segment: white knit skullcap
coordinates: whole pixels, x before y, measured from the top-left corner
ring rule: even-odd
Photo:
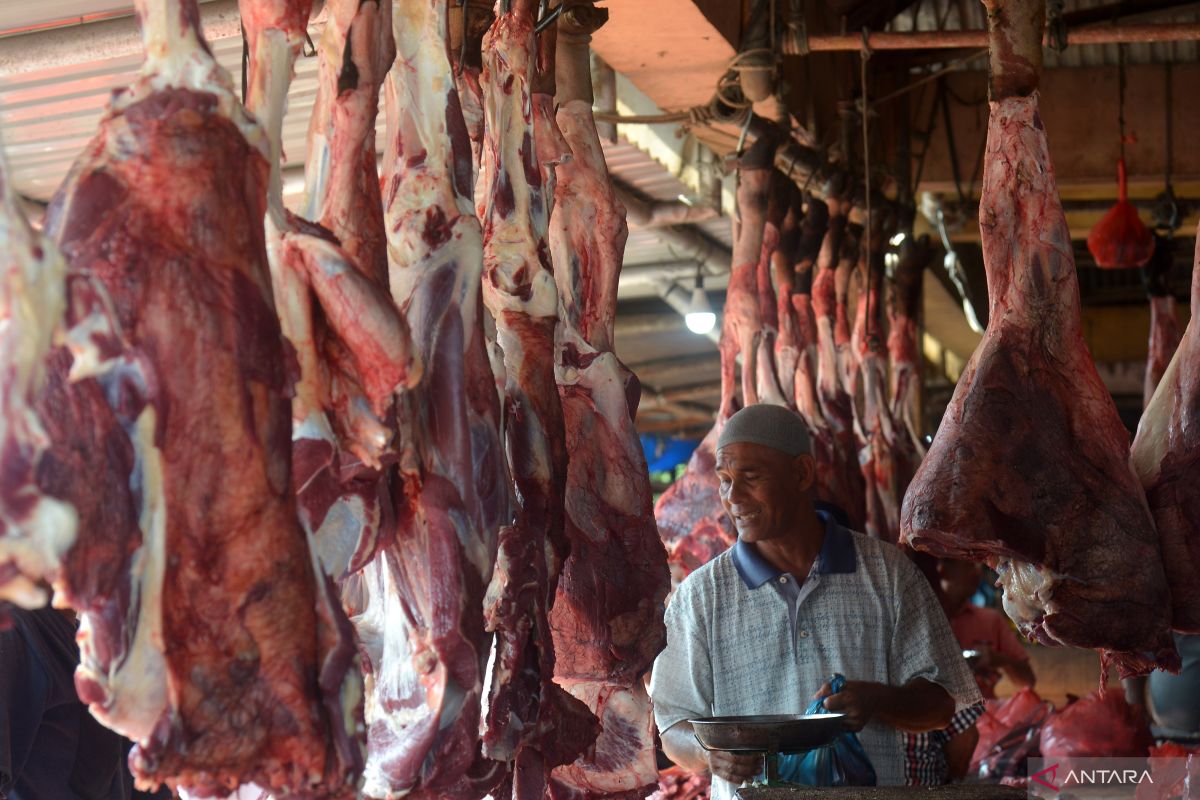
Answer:
[[[752,443],[772,448],[793,457],[811,453],[811,439],[806,424],[798,414],[786,407],[772,404],[757,404],[745,407],[730,417],[719,436],[718,450],[730,444],[741,443]]]

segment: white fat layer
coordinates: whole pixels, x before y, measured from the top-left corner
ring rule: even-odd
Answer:
[[[110,111],[118,113],[158,91],[175,87],[214,95],[218,101],[218,111],[236,125],[250,144],[261,152],[264,157],[269,157],[266,138],[259,123],[247,113],[234,91],[230,75],[203,46],[199,31],[184,21],[180,0],[138,0],[135,4],[141,26],[143,43],[146,54],[139,81],[128,91],[115,95]]]
[[[1014,559],[1001,559],[997,565],[1000,585],[1003,589],[1003,605],[1008,616],[1019,625],[1031,625],[1036,623],[1044,616],[1053,612],[1053,593],[1062,577],[1043,567]]]
[[[1181,344],[1175,352],[1140,420],[1131,450],[1131,460],[1133,469],[1143,486],[1149,487],[1157,481],[1168,447],[1168,429],[1173,417],[1177,400],[1180,364],[1185,359],[1191,356],[1190,337],[1193,321],[1189,321]]]
[[[39,236],[24,217],[17,197],[8,180],[8,170],[0,145],[0,338],[0,442],[18,441],[30,456],[34,467],[47,444],[47,436],[30,404],[44,382],[44,359],[62,332],[61,326],[66,304],[64,288],[66,265],[58,250]],[[0,585],[0,598],[28,607],[39,607],[46,602],[46,594],[34,584],[39,579],[53,576],[76,537],[77,518],[73,506],[49,497],[41,496],[30,475],[31,482],[18,493],[24,498],[34,497],[31,510],[16,517],[0,504],[0,564],[14,564],[21,575]]]
[[[130,562],[132,591],[127,625],[135,631],[128,651],[121,661],[109,665],[107,674],[100,673],[93,655],[89,615],[83,614],[79,637],[81,652],[80,675],[97,683],[106,690],[106,701],[91,706],[92,714],[108,727],[133,740],[147,740],[167,710],[167,673],[162,625],[162,590],[166,564],[166,532],[167,510],[163,483],[161,451],[153,444],[157,412],[149,404],[138,417],[131,431],[137,457],[136,475],[140,477],[142,505],[139,523],[144,541]]]

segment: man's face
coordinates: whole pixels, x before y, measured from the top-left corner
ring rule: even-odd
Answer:
[[[741,539],[748,542],[766,541],[785,535],[791,531],[807,498],[811,481],[805,477],[811,470],[811,456],[792,457],[766,446],[748,443],[737,443],[724,446],[717,454],[716,473],[720,482],[720,495],[723,506],[733,521]]]

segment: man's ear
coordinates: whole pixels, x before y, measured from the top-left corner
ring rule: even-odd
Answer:
[[[816,480],[816,463],[814,457],[810,454],[802,454],[795,457],[793,464],[798,489],[803,492],[807,492],[814,487]]]

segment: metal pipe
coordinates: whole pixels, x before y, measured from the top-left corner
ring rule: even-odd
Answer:
[[[968,48],[987,48],[989,33],[985,30],[950,30],[946,31],[879,32],[844,34],[829,34],[809,35],[808,39],[810,52],[834,52],[891,50],[895,51]],[[1070,45],[1171,42],[1200,40],[1200,23],[1171,23],[1167,24],[1132,24],[1090,27],[1069,30]]]

